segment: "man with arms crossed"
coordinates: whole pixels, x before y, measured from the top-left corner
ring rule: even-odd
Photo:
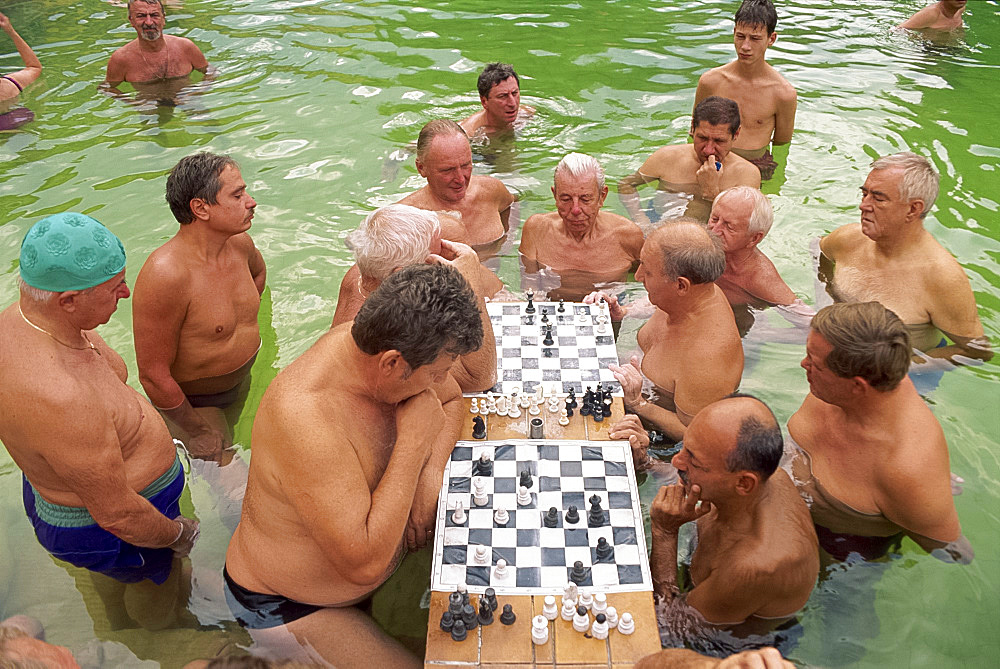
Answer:
[[[907,376],[911,350],[907,329],[896,315],[877,302],[835,304],[821,309],[813,319],[803,364],[811,391],[788,423],[789,437],[783,464],[809,505],[822,548],[841,561],[854,551],[866,558],[879,557],[904,532],[927,551],[943,547],[949,556],[964,563],[972,560],[972,548],[962,534],[951,493],[948,448],[940,425]]]
[[[227,156],[203,153],[185,157],[171,170],[166,187],[168,204],[180,227],[176,235],[150,255],[136,279],[133,313],[133,322],[139,378],[149,398],[162,414],[183,431],[183,439],[189,452],[198,458],[229,461],[223,452],[229,445],[221,410],[237,400],[261,344],[257,317],[266,276],[264,260],[246,231],[250,228],[256,202],[249,194],[236,162]]]
[[[777,468],[782,455],[782,433],[770,409],[757,398],[737,394],[709,405],[694,418],[686,431],[682,449],[671,460],[682,483],[661,487],[650,506],[652,546],[651,567],[655,593],[666,602],[681,598],[711,626],[725,628],[740,637],[766,633],[795,616],[809,598],[819,573],[818,547],[808,510],[786,473]],[[683,596],[677,580],[677,545],[679,528],[688,521],[697,521],[697,546],[691,558],[689,574],[691,586]]]
[[[693,196],[710,202],[723,190],[740,184],[759,189],[761,181],[760,171],[753,165],[731,151],[741,131],[739,106],[732,100],[712,95],[701,101],[694,109],[690,133],[693,138],[693,144],[685,143],[665,146],[653,153],[634,174],[619,181],[619,196],[630,217],[646,231],[652,226],[651,221],[642,209],[636,187],[657,180],[660,188],[693,187]]]
[[[160,0],[128,0],[128,21],[136,31],[138,37],[115,51],[110,58],[107,67],[105,83],[114,88],[124,81],[134,84],[154,82],[188,76],[193,69],[208,74],[209,65],[200,49],[189,39],[171,35],[164,35],[165,11]]]
[[[927,358],[947,359],[958,364],[956,355],[987,360],[993,355],[979,319],[970,283],[959,263],[933,237],[924,227],[924,220],[938,194],[938,175],[927,159],[910,152],[902,152],[880,158],[871,164],[872,169],[861,189],[861,223],[844,225],[820,240],[820,277],[827,280],[829,292],[836,301],[878,301],[902,319],[908,329],[912,345]],[[954,343],[946,346],[942,334]]]
[[[446,260],[442,265],[411,265],[387,277],[365,302],[353,322],[334,328],[278,375],[266,392],[255,419],[251,468],[241,521],[226,553],[227,598],[238,620],[263,644],[291,636],[339,667],[418,666],[418,661],[385,635],[365,613],[351,605],[364,601],[392,573],[405,551],[404,532],[424,471],[436,477],[435,493],[440,488],[444,465],[457,438],[460,422],[445,429],[445,403],[462,398],[455,383],[446,397],[430,388],[445,381],[455,358],[478,348],[484,336],[472,288]]]
[[[536,111],[530,106],[520,104],[519,78],[511,65],[503,63],[495,62],[487,65],[478,77],[477,86],[483,109],[459,123],[470,137],[481,131],[488,135],[512,131]]]
[[[757,166],[763,179],[770,179],[776,164],[767,149],[769,144],[782,144],[790,142],[793,134],[797,97],[794,87],[765,60],[766,49],[775,43],[777,15],[771,0],[744,0],[735,16],[734,40],[737,60],[705,72],[699,79],[695,100],[695,106],[709,96],[716,95],[734,100],[739,106],[741,121],[740,137],[734,142],[732,151]]]
[[[417,143],[416,166],[419,174],[427,180],[427,185],[399,201],[421,209],[458,215],[460,225],[442,225],[442,238],[469,244],[482,254],[491,254],[497,250],[508,229],[511,206],[516,199],[499,179],[489,176],[473,176],[471,147],[465,131],[454,121],[441,119],[428,122],[420,131]]]
[[[155,629],[172,625],[180,579],[174,558],[188,554],[198,533],[198,522],[180,516],[178,502],[184,487],[184,474],[167,428],[149,403],[125,383],[127,370],[122,359],[93,329],[109,320],[120,300],[130,296],[125,281],[125,253],[120,240],[96,220],[76,212],[51,215],[32,226],[23,240],[20,256],[20,300],[0,313],[0,335],[6,344],[0,350],[0,438],[23,473],[24,506],[42,546],[59,559],[130,585],[124,600],[128,615],[141,625]]]

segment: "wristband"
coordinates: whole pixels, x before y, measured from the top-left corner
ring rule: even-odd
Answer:
[[[178,543],[183,535],[185,529],[185,525],[181,521],[177,520],[176,522],[180,525],[180,529],[176,537],[167,547],[173,546]]]

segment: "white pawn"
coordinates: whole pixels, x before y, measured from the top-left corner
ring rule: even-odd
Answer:
[[[544,601],[542,615],[548,620],[555,620],[559,615],[559,611],[556,605],[555,597],[552,595],[546,595]]]
[[[490,413],[489,408],[489,404],[488,399],[484,397],[480,399],[479,406],[479,413],[485,416]]]
[[[520,408],[528,408],[532,405],[531,396],[527,393],[521,394],[520,403]]]
[[[498,580],[503,580],[508,576],[507,564],[506,560],[502,558],[498,560],[494,570],[494,577]]]
[[[520,506],[526,506],[531,504],[532,499],[527,487],[522,485],[523,486],[519,486],[517,497],[517,504]]]
[[[568,425],[570,421],[566,407],[563,407],[558,422],[560,425],[564,426]]]
[[[563,620],[570,621],[573,619],[576,614],[576,603],[575,599],[568,599],[564,598],[562,603],[561,616]]]
[[[623,612],[617,626],[618,631],[622,634],[629,635],[634,632],[634,622],[632,616],[629,612]]]
[[[471,401],[470,413],[475,414],[479,414],[479,403],[477,398],[473,397]]]
[[[599,622],[596,618],[591,628],[591,634],[594,639],[602,640],[607,638],[609,633],[609,627],[607,622]]]
[[[482,477],[475,477],[473,480],[473,495],[472,499],[475,506],[485,506],[489,501],[488,496],[485,492],[485,483]]]
[[[594,614],[605,613],[606,615],[607,607],[607,595],[599,591],[599,593],[594,594],[591,609]]]
[[[607,330],[607,326],[603,323],[599,323],[596,327],[596,332],[599,334],[605,334]]]
[[[585,609],[581,615],[580,610],[582,609],[578,609],[573,618],[573,627],[575,631],[584,633],[590,630],[590,619],[588,614]]]
[[[453,522],[457,525],[462,525],[466,522],[467,518],[461,500],[456,505],[455,509],[452,515]]]
[[[588,593],[581,592],[578,601],[579,605],[584,607],[589,610],[590,610],[593,603],[594,599],[592,594]]]
[[[509,515],[506,509],[501,507],[496,510],[494,517],[496,524],[501,525],[506,525],[509,520]]]
[[[508,417],[513,418],[517,418],[521,416],[521,412],[517,405],[512,403],[508,410]]]
[[[578,316],[578,320],[580,324],[585,324],[589,321],[589,317],[585,312],[581,311]]]
[[[492,414],[497,414],[497,401],[495,397],[491,394],[489,397],[487,404],[488,408],[488,412]]]
[[[608,606],[605,613],[609,627],[613,628],[617,627],[619,621],[618,616],[617,609],[613,606]]]
[[[568,581],[564,589],[564,599],[569,599],[573,601],[575,605],[579,592],[578,585],[572,581]]]
[[[533,402],[527,412],[531,415],[536,416],[540,414],[539,404]]]
[[[542,615],[537,615],[532,620],[532,630],[531,634],[532,640],[535,644],[540,645],[545,644],[548,640],[549,635],[548,626],[548,620]]]
[[[484,565],[488,563],[488,552],[486,546],[478,545],[475,551],[474,558],[475,562],[480,565]]]

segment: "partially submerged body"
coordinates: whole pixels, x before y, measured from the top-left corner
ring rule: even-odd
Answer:
[[[941,0],[920,10],[897,27],[903,29],[957,30],[963,26],[962,14],[966,5],[966,0]]]

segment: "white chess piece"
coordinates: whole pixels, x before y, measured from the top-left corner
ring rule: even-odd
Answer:
[[[498,580],[504,580],[508,576],[507,563],[505,559],[502,558],[498,560],[496,565],[494,569],[494,577]]]
[[[506,525],[509,520],[509,515],[506,509],[501,507],[495,511],[494,518],[496,524],[501,525]]]
[[[476,547],[474,557],[476,564],[483,565],[488,564],[489,561],[488,550],[485,546],[480,545]]]
[[[579,608],[573,618],[573,627],[575,631],[583,633],[589,631],[590,627],[590,619],[588,614],[585,609],[581,615]]]
[[[540,382],[535,389],[533,405],[541,404],[544,400],[544,390],[543,386]]]
[[[576,613],[576,604],[575,599],[568,599],[564,598],[562,603],[561,616],[563,620],[572,621]]]
[[[548,626],[548,620],[542,615],[537,615],[532,620],[532,630],[531,634],[532,640],[535,644],[540,645],[545,644],[548,640],[549,635]]]
[[[521,412],[517,405],[512,403],[508,410],[508,417],[513,418],[517,418],[521,416]]]
[[[504,396],[500,396],[497,401],[497,415],[502,417],[508,415],[508,409],[507,398]]]
[[[453,522],[457,525],[462,525],[466,522],[467,518],[461,500],[456,505],[455,509],[452,515]]]
[[[594,614],[606,613],[607,609],[607,597],[605,593],[599,592],[594,594],[591,609]]]
[[[568,425],[570,421],[566,407],[563,407],[558,422],[560,425],[564,426]]]
[[[589,610],[590,610],[594,600],[592,593],[581,592],[578,600],[579,605],[584,607]]]
[[[540,414],[539,403],[532,402],[530,407],[527,412],[531,415],[536,416]]]
[[[629,635],[634,632],[634,622],[632,616],[629,612],[623,612],[617,626],[618,631],[622,634]]]
[[[554,396],[550,398],[548,405],[548,409],[550,413],[557,413],[559,410],[559,398]]]
[[[532,397],[527,393],[522,394],[520,398],[520,407],[525,409],[530,407],[532,403]]]
[[[472,499],[475,506],[485,506],[489,500],[488,496],[485,492],[485,482],[482,477],[473,477],[473,495]]]
[[[479,413],[484,416],[488,415],[490,413],[489,408],[489,404],[488,399],[484,397],[480,399],[479,408]]]
[[[606,621],[604,622],[599,622],[595,615],[595,620],[591,628],[591,635],[594,639],[603,640],[607,638],[609,633],[609,627]]]
[[[578,322],[581,324],[585,324],[589,321],[589,316],[585,312],[581,310],[578,316]]]
[[[610,628],[613,628],[617,627],[619,621],[618,616],[617,609],[613,606],[608,606],[605,612],[607,618],[607,622]]]
[[[471,401],[470,413],[475,414],[479,414],[479,404],[477,398],[473,397]]]
[[[579,593],[579,589],[577,584],[569,580],[564,588],[564,599],[569,599],[573,601],[575,606]]]
[[[542,614],[547,620],[555,620],[559,615],[559,611],[556,605],[556,601],[554,595],[547,595],[544,599]]]
[[[526,506],[531,504],[532,499],[527,487],[522,485],[523,486],[519,486],[517,498],[517,504],[520,506]]]
[[[489,397],[487,404],[489,413],[494,414],[497,412],[497,402],[496,397],[491,394]]]
[[[597,334],[605,334],[607,330],[606,324],[602,323],[598,323],[596,327],[596,330]]]

